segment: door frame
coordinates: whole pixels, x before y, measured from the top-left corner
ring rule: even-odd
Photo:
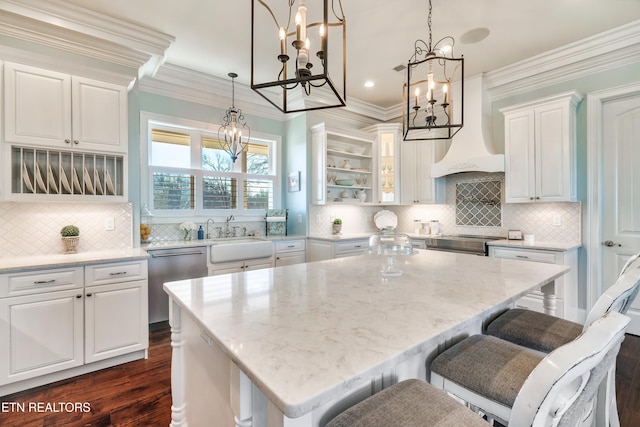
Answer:
[[[600,201],[600,192],[602,188],[602,177],[603,125],[602,121],[603,107],[605,102],[634,95],[640,95],[640,83],[625,85],[593,92],[587,94],[587,168],[588,172],[586,213],[587,219],[585,240],[587,251],[586,255],[587,261],[587,314],[603,292],[602,275],[602,233],[601,220],[603,207]]]

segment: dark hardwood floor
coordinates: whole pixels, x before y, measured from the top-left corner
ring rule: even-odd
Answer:
[[[168,426],[171,420],[170,369],[171,358],[170,333],[168,326],[150,332],[150,344],[149,359],[131,362],[123,365],[0,398],[0,402],[30,403],[85,402],[90,403],[90,412],[56,413],[35,413],[5,412],[0,405],[0,426],[32,427],[85,426],[99,427],[108,426],[142,426],[147,427]],[[621,427],[633,427],[640,426],[640,336],[627,335],[618,357],[617,372],[617,397]]]

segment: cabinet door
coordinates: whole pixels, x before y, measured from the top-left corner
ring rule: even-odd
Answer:
[[[534,116],[533,110],[512,113],[505,116],[505,202],[510,203],[517,203],[534,202],[536,173],[535,168],[535,139]]]
[[[402,204],[422,204],[443,203],[445,195],[445,187],[446,181],[443,179],[435,179],[431,177],[431,169],[432,165],[435,161],[435,155],[437,142],[433,141],[404,141],[402,147],[402,151],[401,155],[402,163],[401,177],[402,189]]]
[[[71,290],[0,299],[0,372],[0,385],[23,380],[83,365],[83,308],[82,289]]]
[[[5,63],[4,79],[5,83],[5,142],[56,147],[70,146],[72,137],[71,122],[71,76],[33,67],[10,63]]]
[[[547,201],[570,201],[571,197],[569,193],[570,183],[570,164],[571,160],[570,139],[570,125],[569,110],[568,105],[555,103],[535,109],[535,123],[536,145],[535,153],[536,163],[536,200]]]
[[[305,251],[297,251],[299,252],[294,252],[279,254],[276,257],[275,266],[281,266],[297,264],[305,262]]]
[[[85,289],[85,361],[88,363],[148,348],[148,317],[147,280],[130,282],[90,287]]]
[[[73,132],[74,143],[82,150],[97,150],[113,152],[127,152],[127,92],[125,87],[73,76],[72,82]]]
[[[274,266],[274,261],[272,257],[268,259],[263,259],[249,260],[245,261],[244,266],[244,271],[258,270],[259,269],[270,268]]]

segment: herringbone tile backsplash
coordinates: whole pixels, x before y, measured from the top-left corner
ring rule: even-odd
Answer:
[[[131,203],[32,203],[0,202],[0,242],[1,256],[23,256],[64,253],[60,237],[60,229],[64,226],[70,224],[78,226],[80,230],[80,240],[78,251],[84,252],[102,250],[108,250],[132,247],[133,223]],[[106,218],[113,218],[115,227],[114,231],[105,231]]]

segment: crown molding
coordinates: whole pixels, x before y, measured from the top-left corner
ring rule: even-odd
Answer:
[[[544,53],[485,74],[485,83],[491,95],[493,101],[556,84],[634,63],[640,62],[640,20],[630,23]]]
[[[131,68],[135,69],[135,74],[152,74],[164,60],[164,51],[176,40],[173,36],[136,24],[121,20],[58,0],[0,0],[0,33],[16,39]]]

